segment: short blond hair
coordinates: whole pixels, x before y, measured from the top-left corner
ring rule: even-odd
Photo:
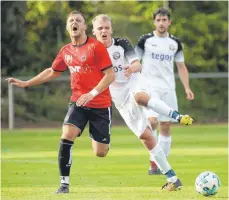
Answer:
[[[95,21],[99,20],[97,19],[102,19],[104,21],[109,21],[111,24],[111,19],[108,15],[104,14],[100,14],[96,16],[92,19],[92,23],[94,26]]]

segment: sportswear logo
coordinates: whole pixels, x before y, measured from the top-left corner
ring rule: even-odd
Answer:
[[[81,61],[84,62],[86,61],[86,56],[85,55],[81,57]]]
[[[155,44],[153,44],[151,45],[156,47],[158,45]]]
[[[101,140],[103,141],[107,141],[107,139],[105,138],[103,139]]]
[[[115,52],[113,55],[113,58],[116,60],[120,58],[120,53],[119,52]]]

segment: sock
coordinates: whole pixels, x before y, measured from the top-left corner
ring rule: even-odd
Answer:
[[[160,134],[159,133],[158,139],[158,143],[161,148],[163,151],[166,157],[168,157],[171,149],[171,144],[172,140],[171,136],[167,137]]]
[[[162,101],[163,100],[155,99],[151,98],[148,102],[147,107],[148,107],[158,113],[166,116],[170,117],[171,113],[173,112],[173,108],[172,110],[167,104]]]
[[[170,112],[172,113],[169,114],[169,118],[170,117],[178,121],[180,120],[180,115],[181,117],[180,113],[174,110]]]
[[[150,160],[150,168],[148,168],[154,171],[157,170],[157,166],[155,162]],[[153,130],[151,128],[152,133],[152,135],[155,139],[157,144],[158,140],[158,137],[156,128],[155,130]]]
[[[72,162],[72,150],[73,142],[65,139],[61,139],[60,143],[58,159],[59,163],[59,170],[60,174],[61,184],[69,184],[69,180],[70,170]]]
[[[162,100],[156,99],[151,98],[148,102],[147,107],[148,107],[158,113],[174,119],[178,121],[179,121],[180,117],[180,113],[176,111],[171,108],[165,103]]]
[[[175,173],[171,168],[165,175],[167,179],[168,183],[169,182],[175,183],[177,181],[177,177]]]
[[[154,130],[152,130],[152,135],[155,139],[157,143],[158,140],[158,134],[156,129]]]
[[[150,156],[150,160],[155,162],[158,167],[162,172],[164,174],[166,174],[171,168],[171,167],[168,162],[164,153],[158,144],[150,151],[149,150]]]

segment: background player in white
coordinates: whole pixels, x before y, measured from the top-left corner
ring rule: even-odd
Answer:
[[[184,62],[184,57],[181,43],[179,39],[168,33],[169,26],[171,25],[170,14],[168,10],[164,8],[159,8],[153,15],[154,24],[157,29],[151,33],[141,36],[135,48],[135,50],[142,61],[142,74],[151,80],[152,97],[163,100],[165,103],[175,110],[178,110],[177,98],[175,89],[174,66],[174,61],[175,61],[180,79],[184,87],[187,99],[192,101],[194,98],[194,94],[190,88],[189,81],[189,74]],[[160,122],[160,133],[158,138],[158,142],[167,157],[168,157],[171,147],[171,132],[170,128],[172,120],[166,116],[160,115],[152,110],[148,110],[147,117],[148,115],[153,130],[156,130],[157,126],[157,118]],[[149,174],[158,174],[159,172],[155,163],[151,162]]]
[[[156,140],[152,135],[150,126],[147,118],[144,112],[144,107],[138,105],[135,99],[137,93],[140,93],[139,97],[146,96],[147,98],[141,101],[149,102],[150,97],[140,88],[146,89],[137,81],[141,75],[139,72],[141,69],[141,65],[133,48],[128,40],[120,38],[112,38],[112,33],[111,20],[109,16],[102,14],[97,16],[92,20],[93,26],[93,33],[99,41],[100,41],[106,46],[112,62],[114,71],[116,72],[116,77],[114,82],[110,86],[110,90],[113,102],[128,126],[142,142],[148,150],[150,154],[150,159],[157,163],[157,164],[162,171],[162,173],[166,175],[168,183],[165,185],[164,189],[169,190],[181,189],[181,183],[174,173],[174,172],[169,165],[164,154],[158,145],[156,145]],[[150,107],[154,108],[161,113],[178,119],[181,117],[179,113],[169,108],[166,104],[159,100],[158,103],[152,100]],[[144,106],[148,106],[146,102]],[[189,115],[187,119],[190,119]]]

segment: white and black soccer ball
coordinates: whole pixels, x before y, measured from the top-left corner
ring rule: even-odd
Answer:
[[[219,178],[215,173],[208,171],[204,172],[201,172],[203,173],[199,174],[195,181],[195,185],[196,189],[197,192],[204,196],[210,196],[214,195],[218,192],[221,185],[220,179]]]

